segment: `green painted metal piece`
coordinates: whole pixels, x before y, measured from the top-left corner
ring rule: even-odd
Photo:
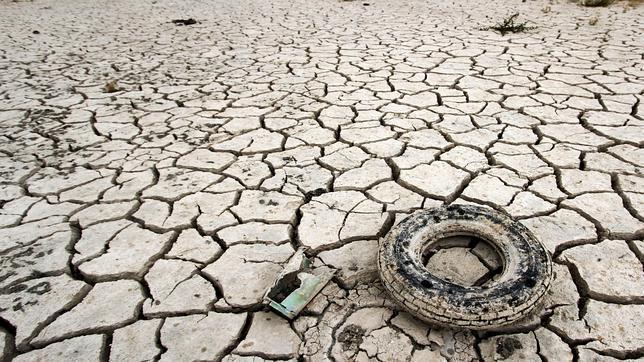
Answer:
[[[304,256],[302,248],[294,254],[278,277],[274,284],[267,292],[264,298],[265,302],[277,312],[290,319],[295,318],[301,311],[324,287],[333,277],[335,270],[324,266],[316,268],[311,268],[311,261]]]

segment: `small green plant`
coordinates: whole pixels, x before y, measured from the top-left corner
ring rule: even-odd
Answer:
[[[481,30],[494,30],[500,32],[503,37],[507,33],[516,33],[523,32],[529,30],[534,29],[534,27],[526,26],[527,22],[519,23],[515,21],[519,17],[519,13],[516,13],[506,18],[501,22],[489,27],[484,28]]]

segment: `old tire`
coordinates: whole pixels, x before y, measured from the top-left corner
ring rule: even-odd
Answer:
[[[465,205],[452,205],[444,207],[418,211],[405,219],[395,227],[380,242],[378,260],[379,272],[385,287],[394,299],[412,314],[430,323],[481,330],[492,329],[508,325],[525,317],[537,306],[549,287],[552,279],[552,266],[549,253],[527,228],[503,214],[487,208]],[[439,240],[455,235],[468,235],[480,237],[490,243],[502,259],[503,270],[498,280],[487,287],[467,287],[454,284],[434,276],[422,265],[422,252]]]

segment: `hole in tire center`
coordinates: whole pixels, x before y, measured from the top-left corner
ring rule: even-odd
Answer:
[[[501,274],[503,270],[503,262],[501,257],[489,242],[477,236],[467,235],[457,235],[439,239],[422,252],[422,263],[432,275],[452,283],[466,287],[475,286],[486,287],[491,285]]]

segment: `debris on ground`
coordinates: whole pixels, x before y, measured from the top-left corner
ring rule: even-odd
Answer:
[[[410,313],[419,319],[433,324],[477,330],[491,330],[522,322],[533,311],[538,312],[539,301],[550,287],[552,279],[552,264],[547,249],[531,232],[506,214],[479,206],[457,204],[441,207],[419,210],[404,219],[379,242],[378,267],[380,276],[391,297]],[[487,268],[486,264],[496,265],[501,275],[484,287],[478,288],[488,281],[487,275],[491,276],[498,275]],[[452,260],[461,260],[470,270],[456,267]],[[431,252],[437,250],[425,260],[425,251]],[[472,250],[479,246],[476,255]]]
[[[519,13],[516,13],[506,18],[501,22],[496,24],[496,25],[484,28],[481,30],[494,30],[500,32],[503,37],[507,33],[518,33],[530,30],[536,28],[534,27],[526,26],[527,22],[519,23],[515,22],[519,15]]]
[[[597,16],[594,16],[589,19],[589,25],[593,25],[593,26],[597,24],[598,20],[599,20]]]
[[[193,18],[190,18],[186,19],[175,19],[170,22],[174,23],[176,25],[180,26],[184,26],[197,24],[197,21]]]
[[[344,350],[349,350],[356,349],[362,344],[365,333],[366,335],[366,330],[359,326],[354,324],[350,324],[343,329],[343,331],[338,334],[337,339],[341,344]]]
[[[334,269],[324,266],[311,268],[312,263],[304,254],[304,248],[299,248],[287,263],[283,270],[278,276],[274,284],[265,294],[264,301],[276,311],[289,319],[295,318],[299,313],[324,287],[331,279],[335,273]]]
[[[120,88],[118,85],[118,80],[110,80],[104,87],[104,89],[106,93],[112,93],[117,92],[121,89]]]
[[[600,7],[607,6],[613,3],[615,1],[613,0],[581,0],[580,3],[581,5],[589,7]]]

